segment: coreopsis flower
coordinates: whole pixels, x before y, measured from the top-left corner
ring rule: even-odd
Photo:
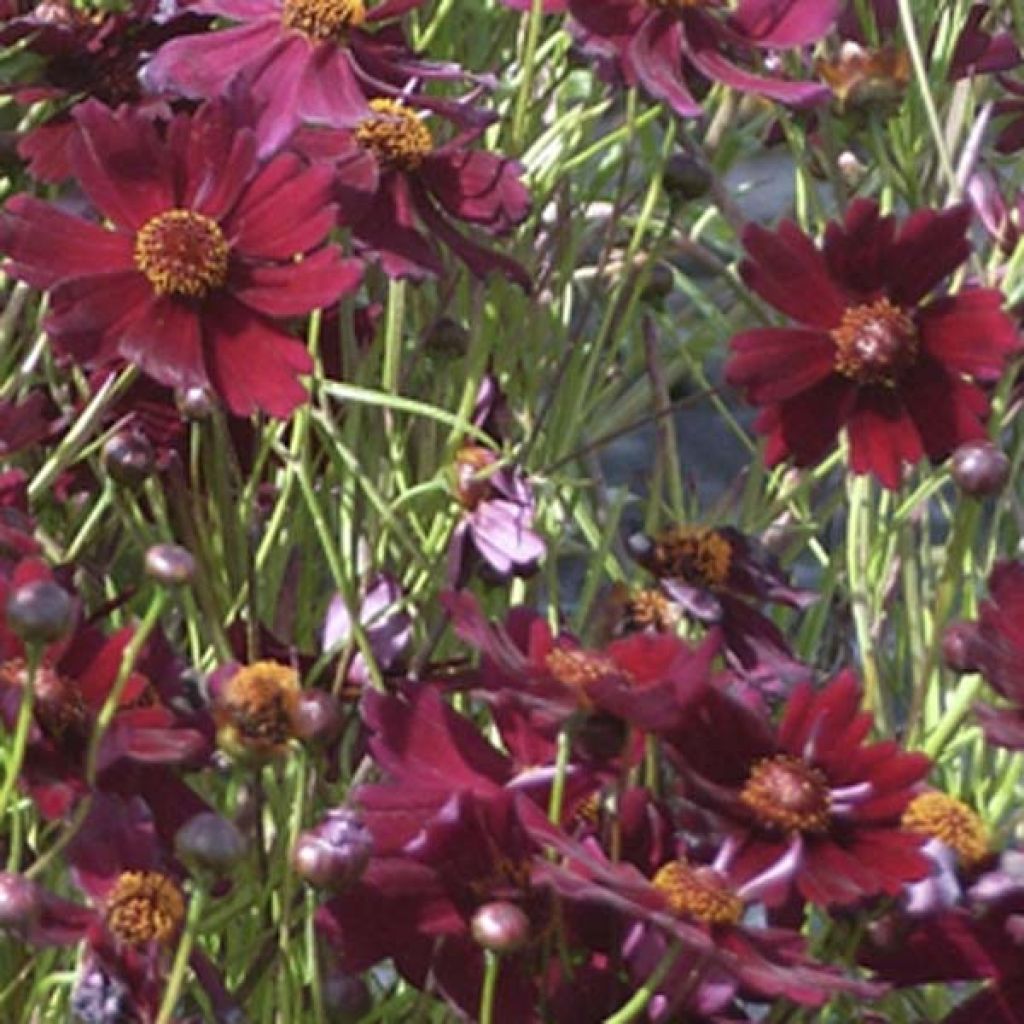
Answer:
[[[359,0],[202,0],[192,10],[234,23],[230,27],[171,41],[159,50],[146,69],[144,79],[153,90],[175,92],[194,99],[220,96],[236,76],[243,75],[256,100],[269,104],[261,119],[265,130],[261,143],[268,149],[274,149],[305,121],[338,126],[351,125],[367,113],[367,99],[383,90],[399,96],[411,80],[463,78],[461,67],[419,60],[409,49],[398,19],[421,4],[422,0],[389,0],[370,6]]]
[[[613,58],[628,86],[639,85],[655,98],[666,102],[679,116],[694,117],[703,113],[686,80],[690,74],[746,92],[793,105],[807,105],[824,99],[828,93],[819,83],[795,81],[762,75],[750,70],[758,53],[810,45],[821,39],[837,19],[839,0],[784,0],[780,3],[763,0],[743,0],[723,19],[723,5],[714,0],[676,0],[654,3],[643,0],[569,0],[568,9],[584,49],[601,58]]]
[[[567,633],[555,635],[544,617],[520,611],[504,625],[489,624],[473,595],[464,592],[441,595],[456,634],[482,652],[480,666],[465,677],[466,686],[481,694],[492,694],[498,702],[512,702],[536,714],[538,725],[559,726],[577,712],[605,711],[645,731],[658,732],[676,727],[709,685],[711,665],[718,652],[720,637],[714,630],[696,649],[672,634],[637,633],[613,641],[601,649],[587,649]]]
[[[169,388],[210,387],[240,416],[262,410],[273,416],[287,417],[306,395],[297,377],[313,366],[305,347],[278,325],[281,318],[302,315],[330,304],[357,285],[361,267],[323,243],[333,223],[328,173],[285,153],[260,162],[251,130],[235,126],[230,104],[218,101],[174,118],[164,130],[131,109],[116,113],[91,100],[75,109],[77,132],[70,151],[76,178],[103,224],[75,216],[23,193],[9,200],[0,216],[0,246],[9,254],[8,272],[51,295],[47,331],[56,349],[89,366],[125,360]],[[279,216],[284,203],[290,216]]]
[[[729,863],[735,847],[727,843],[713,863],[692,862],[683,852],[664,860],[648,877],[630,862],[610,860],[597,842],[576,842],[539,823],[528,830],[536,841],[562,856],[559,862],[538,858],[533,867],[533,882],[549,886],[570,903],[610,907],[632,925],[625,950],[633,982],[642,985],[674,940],[681,944],[681,955],[658,989],[660,1003],[674,1005],[685,999],[685,1008],[710,1014],[726,1008],[741,991],[745,999],[787,999],[806,1005],[819,1006],[840,990],[872,994],[872,986],[852,981],[830,968],[808,959],[800,935],[780,928],[760,927],[743,920],[758,901],[759,879],[737,882]]]
[[[843,44],[837,56],[831,59],[819,58],[815,63],[815,71],[830,88],[840,111],[850,108],[875,109],[893,104],[902,98],[910,78],[909,58],[906,51],[891,45],[875,49],[866,49],[851,40]]]
[[[861,694],[855,674],[845,670],[817,692],[807,681],[795,686],[776,729],[764,716],[714,688],[692,709],[683,726],[665,740],[685,778],[692,800],[720,816],[723,829],[740,845],[733,867],[740,879],[774,873],[774,889],[766,889],[763,898],[768,905],[781,904],[793,893],[822,906],[845,906],[876,895],[898,895],[907,883],[921,880],[929,873],[930,862],[922,851],[926,836],[901,826],[901,816],[914,796],[914,787],[927,773],[931,763],[925,755],[905,752],[893,741],[865,744],[874,719],[860,710]]]
[[[351,129],[304,129],[296,134],[293,145],[312,159],[328,163],[334,170],[340,222],[351,229],[359,245],[375,258],[388,276],[420,279],[441,273],[443,248],[448,249],[480,278],[494,271],[528,289],[531,281],[520,263],[470,238],[462,224],[495,237],[506,235],[528,216],[531,198],[521,179],[524,167],[517,161],[473,146],[489,119],[467,106],[446,104],[426,118],[413,109],[414,94],[401,100],[376,97]],[[457,123],[470,125],[446,140],[439,139],[440,113]]]
[[[966,20],[958,35],[950,61],[949,78],[954,81],[969,76],[1010,70],[1021,63],[1021,54],[1014,37],[1013,31],[998,24],[992,25],[993,13],[990,3],[974,3],[969,10]],[[987,20],[990,26],[983,25]]]
[[[1013,750],[1024,750],[1024,563],[1004,560],[995,565],[988,579],[989,598],[980,605],[978,621],[968,635],[968,655],[970,663],[1008,704],[999,706],[984,704],[975,705],[975,712],[989,742]]]
[[[460,516],[449,540],[448,557],[448,580],[455,586],[463,585],[476,564],[483,563],[494,576],[504,580],[514,576],[528,576],[535,572],[546,551],[545,541],[533,528],[536,506],[532,485],[524,472],[514,464],[503,464],[496,453],[480,445],[465,445],[455,454],[454,493],[460,509]]]
[[[264,660],[245,665],[230,663],[217,670],[209,680],[214,719],[216,723],[218,744],[239,759],[256,763],[284,755],[298,735],[297,718],[301,689],[298,672],[290,666],[271,660]]]
[[[636,534],[627,539],[627,547],[634,559],[657,578],[661,593],[678,610],[703,625],[721,625],[726,654],[737,671],[771,691],[783,688],[809,672],[794,656],[779,628],[757,609],[756,603],[768,602],[803,610],[818,597],[813,591],[793,587],[776,559],[754,539],[733,528],[677,524],[654,535]],[[649,600],[626,610],[639,621],[650,615],[653,628],[663,628],[664,613],[658,611],[658,604]]]
[[[764,458],[770,467],[790,458],[800,467],[812,466],[826,457],[844,428],[848,438],[850,466],[855,473],[872,473],[887,489],[899,487],[903,466],[927,458],[939,462],[963,441],[984,437],[989,400],[979,385],[999,379],[1008,356],[1020,350],[1017,327],[1002,310],[1003,296],[994,289],[968,288],[955,295],[927,298],[969,255],[967,207],[917,211],[899,226],[893,216],[882,216],[875,201],[858,200],[851,204],[843,222],[830,222],[820,249],[789,220],[773,232],[753,224],[743,233],[747,256],[740,271],[753,292],[796,322],[793,326],[756,328],[733,337],[725,378],[761,410],[754,428],[768,439]]]

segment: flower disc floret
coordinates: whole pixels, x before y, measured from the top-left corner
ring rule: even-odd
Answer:
[[[869,304],[854,306],[845,311],[840,325],[830,333],[836,344],[835,368],[841,374],[860,384],[882,384],[891,387],[917,359],[918,341],[916,329],[910,317],[886,297]]]
[[[363,119],[356,129],[356,138],[359,144],[373,153],[383,164],[407,172],[416,171],[433,149],[433,140],[429,129],[415,113],[400,102],[386,99],[374,99],[369,105],[374,115]]]
[[[754,765],[740,795],[740,800],[750,809],[761,824],[791,832],[804,832],[819,833],[827,831],[830,821],[830,791],[827,779],[822,772],[801,759],[787,754],[762,759]]]
[[[365,20],[366,10],[362,0],[284,0],[282,22],[285,27],[299,31],[315,42],[341,38],[347,30],[360,27]]]
[[[914,798],[905,811],[902,818],[903,827],[939,840],[953,850],[963,865],[970,867],[985,859],[989,853],[989,839],[987,829],[978,815],[964,803],[944,793],[935,791],[924,793]]]
[[[177,932],[184,918],[185,904],[181,890],[173,879],[159,872],[147,871],[129,871],[121,874],[106,900],[106,925],[119,940],[132,945],[139,945],[152,940],[168,943]]]
[[[723,586],[728,578],[733,556],[732,546],[727,538],[719,531],[707,527],[675,526],[655,536],[652,569],[658,576],[681,578],[691,584],[713,588]]]
[[[652,879],[652,886],[662,893],[671,910],[676,914],[693,918],[709,924],[736,925],[743,916],[743,901],[728,888],[719,872],[707,866],[693,867],[681,861],[672,861],[660,868]]]
[[[201,298],[224,285],[228,272],[229,246],[219,225],[207,216],[187,209],[175,209],[153,216],[135,235],[134,260],[137,268],[150,282],[157,294]]]

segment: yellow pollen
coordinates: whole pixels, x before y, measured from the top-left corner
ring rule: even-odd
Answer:
[[[713,588],[721,587],[727,582],[732,562],[733,552],[731,542],[720,532],[710,528],[678,525],[663,531],[654,538],[654,550],[650,562],[650,569],[656,576],[681,578],[692,585]]]
[[[320,42],[332,39],[342,40],[347,30],[360,27],[365,21],[366,11],[362,0],[284,0],[282,22],[286,28],[297,30],[313,41]]]
[[[585,691],[588,686],[600,679],[614,674],[619,675],[623,674],[612,660],[600,654],[576,648],[556,648],[551,650],[545,658],[545,666],[557,681],[574,690]]]
[[[659,869],[652,880],[652,885],[662,893],[670,909],[677,915],[690,917],[712,925],[718,924],[733,925],[739,922],[743,914],[743,902],[727,886],[720,873],[707,866],[692,867],[681,861],[672,861]]]
[[[163,943],[169,943],[177,932],[184,917],[185,905],[182,893],[176,882],[162,873],[149,871],[130,871],[121,874],[106,900],[106,924],[112,934],[122,941],[134,945],[142,944],[155,939]]]
[[[672,605],[660,591],[650,588],[633,590],[625,596],[622,619],[626,628],[633,630],[653,629],[659,632],[672,632],[677,624],[678,616]]]
[[[224,746],[239,746],[248,753],[271,755],[283,751],[294,734],[294,718],[300,690],[297,673],[290,667],[271,661],[261,661],[242,668],[227,682],[215,708],[215,715]]]
[[[429,129],[417,115],[399,102],[386,99],[375,99],[370,101],[369,105],[375,116],[367,117],[357,126],[355,134],[358,143],[372,152],[384,164],[407,172],[416,170],[433,148],[433,141]]]
[[[870,304],[848,308],[845,312],[840,326],[830,332],[836,346],[834,366],[837,372],[861,384],[880,384],[891,387],[906,370],[917,360],[918,340],[915,325],[910,317],[886,298],[881,298]]]
[[[822,772],[800,759],[786,754],[759,760],[753,767],[739,798],[753,813],[762,825],[790,832],[825,832],[830,822],[830,795],[827,780]]]
[[[942,792],[925,792],[913,799],[904,812],[901,822],[904,828],[939,840],[956,853],[961,863],[967,867],[973,866],[987,857],[989,853],[989,839],[987,829],[978,815],[964,803]]]
[[[134,259],[137,269],[146,276],[157,294],[201,298],[224,284],[228,269],[229,247],[218,224],[210,218],[190,210],[176,209],[153,216],[135,235]]]

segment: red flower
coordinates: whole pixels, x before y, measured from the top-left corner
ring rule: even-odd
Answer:
[[[50,292],[51,311],[45,325],[55,345],[85,364],[104,364],[123,358],[168,387],[211,386],[237,415],[261,411],[285,418],[306,396],[297,376],[313,365],[304,347],[273,322],[278,318],[302,315],[333,302],[358,283],[360,267],[322,244],[335,218],[328,201],[329,175],[322,169],[304,167],[296,156],[283,153],[261,164],[252,132],[234,127],[227,103],[208,104],[192,116],[178,115],[162,133],[152,121],[127,109],[115,114],[94,101],[75,110],[78,131],[71,153],[78,183],[108,227],[77,217],[25,194],[7,202],[0,220],[0,246],[10,254],[9,273]]]
[[[898,895],[905,884],[927,876],[931,864],[920,848],[927,837],[902,828],[900,817],[913,795],[913,786],[926,775],[931,764],[925,755],[903,752],[893,740],[864,745],[873,717],[859,711],[861,694],[854,674],[845,671],[817,693],[806,681],[795,687],[776,731],[765,718],[715,689],[690,713],[684,726],[669,738],[694,800],[720,815],[725,829],[741,844],[734,863],[737,878],[748,879],[774,872],[777,885],[763,897],[771,905],[783,902],[795,886],[805,900],[822,905],[847,905],[877,894]]]
[[[222,94],[235,75],[244,74],[255,97],[270,104],[264,120],[266,145],[273,149],[305,121],[341,126],[353,123],[367,112],[367,97],[384,89],[398,96],[411,79],[461,78],[461,68],[420,61],[411,53],[396,19],[420,5],[423,0],[388,0],[368,10],[362,0],[204,0],[191,8],[196,12],[241,23],[226,29],[175,40],[161,48],[144,72],[147,83],[156,90],[176,91],[190,98],[211,98]]]
[[[972,289],[926,302],[924,297],[968,257],[969,208],[962,206],[942,212],[919,210],[898,229],[894,217],[881,217],[875,201],[859,200],[851,204],[844,223],[831,222],[820,250],[790,221],[773,232],[752,224],[743,235],[748,257],[740,268],[745,281],[756,293],[800,326],[752,329],[734,337],[725,377],[762,411],[754,426],[767,437],[766,462],[772,466],[791,456],[798,466],[811,466],[827,456],[844,426],[849,437],[851,468],[858,473],[872,472],[888,489],[899,486],[902,465],[922,459],[942,460],[961,442],[984,437],[989,401],[977,383],[998,380],[1007,356],[1019,348],[1017,328],[1002,311],[1002,295],[994,289]]]
[[[627,84],[640,85],[656,99],[664,100],[681,117],[699,116],[702,112],[687,83],[687,71],[745,92],[753,93],[786,103],[802,105],[823,99],[829,92],[819,84],[761,76],[734,64],[725,54],[738,55],[748,61],[760,50],[792,48],[812,44],[822,37],[837,19],[839,0],[742,0],[731,17],[723,21],[715,11],[726,5],[714,0],[568,0],[569,11],[582,36],[584,48],[599,57],[614,57]]]

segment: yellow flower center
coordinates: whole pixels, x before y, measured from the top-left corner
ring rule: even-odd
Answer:
[[[185,905],[182,893],[176,882],[162,873],[150,871],[130,871],[121,874],[106,901],[106,924],[111,933],[123,942],[134,945],[142,944],[154,939],[166,944],[175,936],[184,917]]]
[[[157,294],[201,298],[224,284],[228,269],[229,247],[221,229],[212,219],[190,210],[176,209],[153,216],[135,235],[134,259],[137,269],[147,277]]]
[[[899,377],[917,360],[918,342],[916,329],[910,317],[886,298],[881,298],[870,304],[848,308],[845,312],[840,326],[830,333],[836,345],[835,368],[837,372],[861,384],[881,384],[892,387]]]
[[[648,560],[650,569],[656,576],[681,578],[692,585],[713,588],[724,586],[728,578],[732,561],[733,551],[730,541],[718,531],[710,528],[678,525],[663,531],[655,537],[653,551]]]
[[[673,861],[660,868],[652,880],[652,885],[662,893],[670,909],[677,915],[690,917],[709,924],[733,925],[739,922],[743,914],[743,902],[729,889],[721,875],[711,867],[703,866],[693,867],[681,861]]]
[[[361,26],[365,22],[366,11],[362,0],[284,0],[282,22],[285,27],[299,31],[313,41],[317,42],[342,38],[347,30]]]
[[[545,666],[557,681],[574,690],[583,691],[593,682],[613,674],[622,674],[612,660],[598,653],[574,648],[553,648],[545,658]]]
[[[429,129],[417,115],[399,102],[386,99],[374,99],[369,105],[375,116],[365,118],[356,128],[356,138],[359,144],[373,153],[381,163],[407,172],[416,170],[433,148],[433,141]]]
[[[830,820],[830,796],[828,783],[822,772],[800,759],[787,755],[779,755],[756,762],[740,794],[740,799],[753,813],[762,825],[790,832],[823,832],[828,829]]]
[[[904,828],[938,839],[955,852],[962,864],[969,867],[983,860],[989,853],[989,839],[987,829],[978,815],[964,803],[944,793],[935,791],[923,793],[912,800],[902,815],[902,824]]]
[[[626,630],[637,630],[653,629],[659,632],[670,632],[674,630],[679,616],[669,601],[659,590],[651,588],[637,588],[624,594],[621,607],[621,621]]]
[[[267,756],[282,752],[294,734],[294,718],[300,690],[297,673],[289,667],[272,661],[261,661],[242,668],[227,682],[215,708],[221,743],[225,747],[260,756]]]

